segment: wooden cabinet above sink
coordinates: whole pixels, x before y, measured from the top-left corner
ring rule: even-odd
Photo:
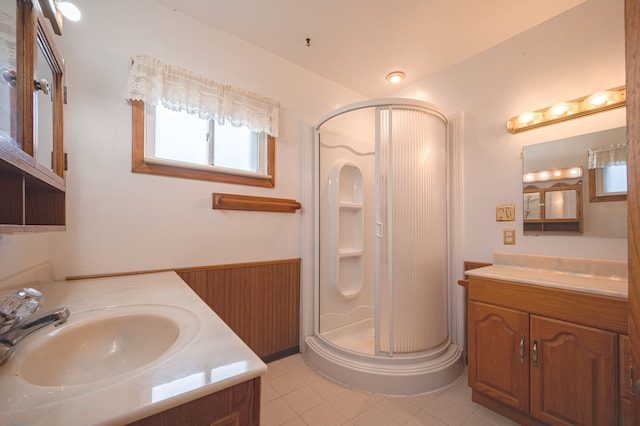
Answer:
[[[49,22],[42,13],[38,2],[34,0],[17,0],[11,2],[0,11],[0,20],[5,49],[0,50],[0,200],[0,233],[45,232],[65,229],[65,192],[63,134],[64,64],[54,44],[54,36]]]

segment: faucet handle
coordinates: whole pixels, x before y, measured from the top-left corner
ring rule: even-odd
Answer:
[[[6,320],[13,320],[30,316],[39,309],[42,303],[43,299],[42,293],[32,288],[15,289],[5,296],[0,307],[0,313],[4,316]]]

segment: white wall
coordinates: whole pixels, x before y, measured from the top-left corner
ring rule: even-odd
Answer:
[[[67,231],[49,235],[49,257],[53,264],[56,278],[75,275],[279,259],[300,257],[299,238],[299,214],[221,211],[211,209],[211,192],[218,192],[300,199],[300,125],[302,121],[312,124],[335,107],[363,99],[359,95],[225,33],[213,29],[150,0],[97,2],[90,0],[76,0],[84,18],[78,23],[65,22],[64,36],[55,40],[65,60],[69,102],[65,107],[65,147],[69,157],[67,177]],[[281,102],[280,133],[276,146],[276,187],[272,189],[162,177],[131,173],[131,110],[124,98],[131,54],[149,54],[167,63],[181,66],[220,82],[224,82],[275,98]],[[0,237],[0,277],[17,271],[4,254],[18,249],[25,256],[33,250],[47,250],[45,237],[32,242],[24,237]]]
[[[522,165],[520,155],[523,146],[625,125],[625,110],[621,109],[513,135],[505,131],[505,123],[511,117],[525,111],[546,107],[558,102],[573,99],[597,91],[625,84],[623,0],[588,0],[582,5],[469,59],[398,92],[398,96],[419,98],[435,104],[448,113],[464,110],[466,122],[464,152],[465,260],[490,261],[493,252],[498,251],[626,260],[626,239],[600,238],[580,236],[522,236]],[[502,204],[516,204],[516,222],[495,222],[495,207]],[[517,228],[516,246],[502,245],[502,229]]]
[[[66,232],[32,236],[0,236],[0,279],[51,259],[56,277],[98,273],[298,257],[302,251],[298,243],[300,214],[211,211],[211,193],[216,191],[300,199],[300,122],[312,124],[334,108],[359,100],[363,97],[231,36],[208,27],[149,0],[99,2],[76,0],[84,15],[80,23],[65,23],[64,38],[56,38],[65,61],[70,103],[65,108],[65,141],[69,159]],[[400,91],[396,95],[426,100],[451,113],[462,110],[466,113],[465,172],[465,260],[489,261],[494,250],[597,258],[626,259],[626,240],[559,236],[523,237],[521,230],[521,147],[527,145],[623,125],[626,117],[622,109],[514,135],[503,130],[506,120],[515,114],[624,84],[624,35],[623,0],[588,0],[584,4],[470,59]],[[215,79],[277,98],[282,103],[280,133],[277,143],[276,189],[263,189],[135,174],[130,173],[131,114],[123,95],[132,54],[145,53]],[[517,245],[502,246],[502,229],[513,224],[495,223],[495,205],[516,203]]]

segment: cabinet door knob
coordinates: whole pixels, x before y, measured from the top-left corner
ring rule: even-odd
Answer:
[[[47,80],[45,79],[41,79],[37,81],[34,80],[34,86],[36,90],[41,90],[45,95],[49,95],[49,84]]]
[[[537,340],[534,340],[533,345],[533,366],[534,368],[538,368],[538,345]]]
[[[521,364],[524,364],[524,355],[525,337],[523,336],[522,335],[520,341],[519,346],[519,350],[520,360]]]

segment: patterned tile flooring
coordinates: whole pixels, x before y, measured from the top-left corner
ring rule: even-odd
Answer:
[[[307,365],[300,353],[268,364],[268,373],[262,378],[261,411],[261,426],[285,425],[290,426],[327,426],[338,425],[357,426],[432,425],[436,426],[447,425],[498,426],[517,425],[511,421],[471,401],[471,391],[466,382],[466,373],[448,388],[421,395],[405,397],[392,397],[361,391],[336,384],[316,372]]]

